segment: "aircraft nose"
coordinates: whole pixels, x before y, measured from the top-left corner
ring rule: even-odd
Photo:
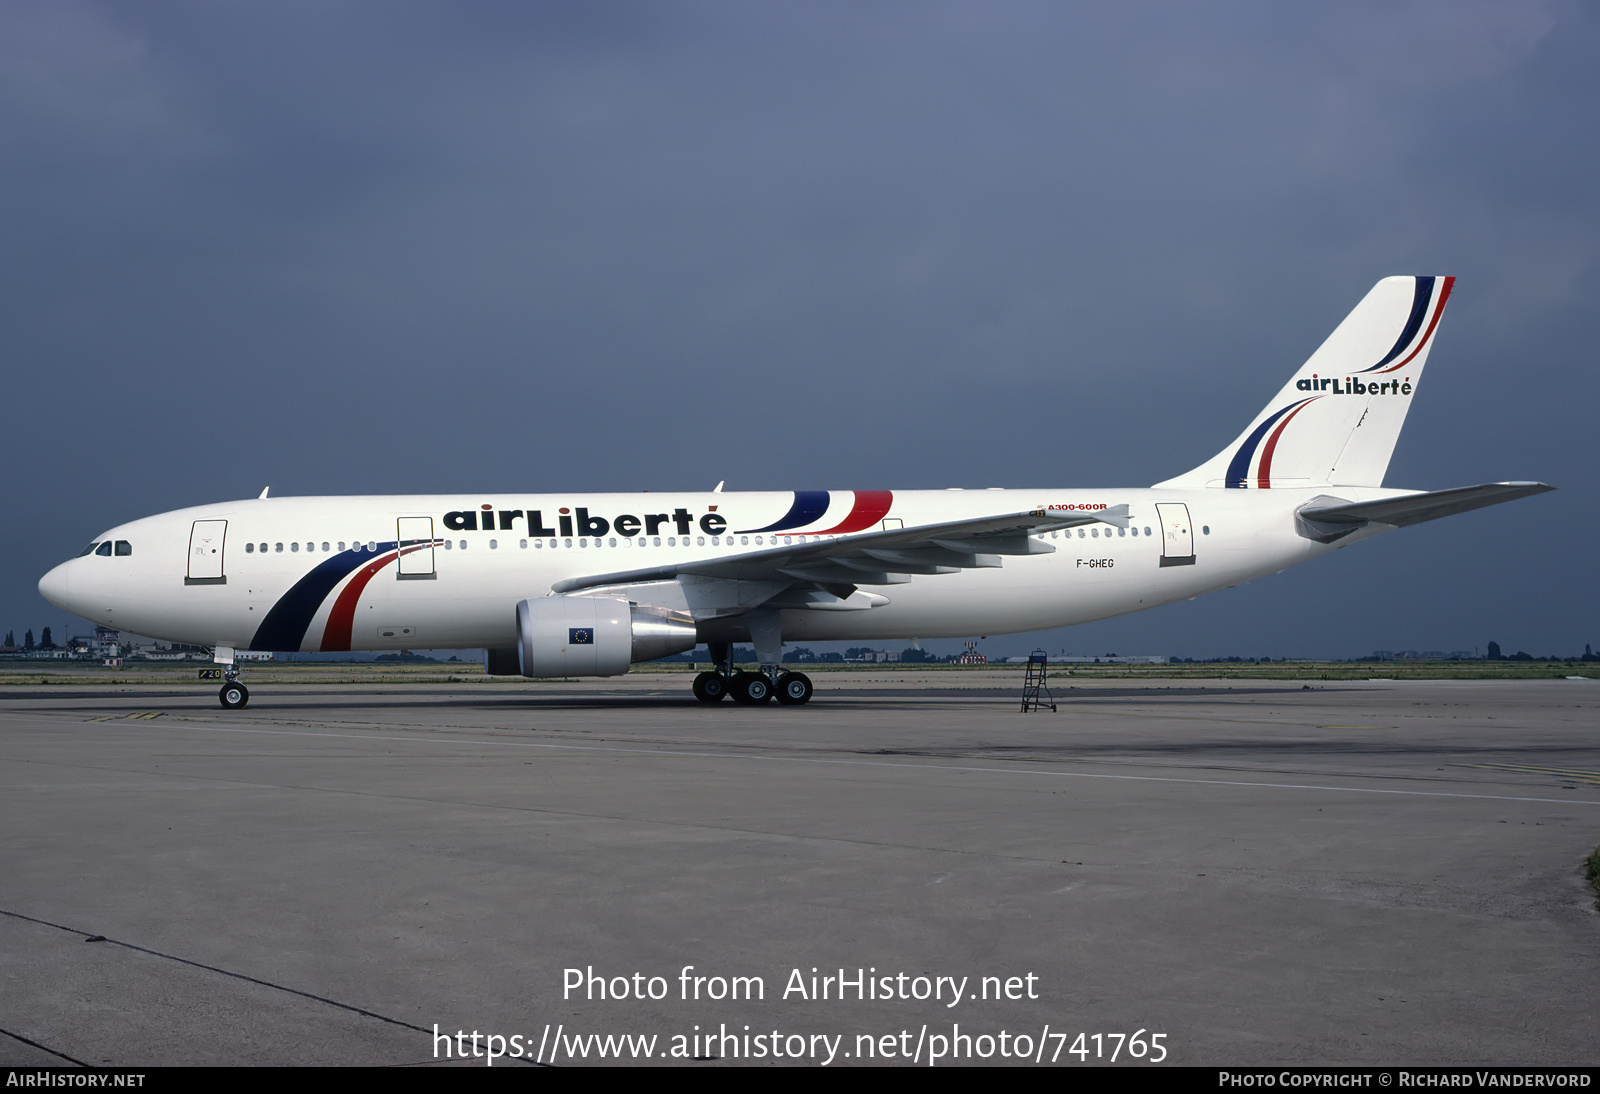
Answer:
[[[38,587],[40,594],[54,606],[70,611],[71,563],[63,563],[52,569],[39,580]]]

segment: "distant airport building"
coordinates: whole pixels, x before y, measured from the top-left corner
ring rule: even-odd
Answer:
[[[1048,664],[1170,664],[1173,658],[1166,655],[1119,655],[1111,654],[1098,656],[1061,654],[1046,657]],[[1006,658],[1006,663],[1027,663],[1030,659],[1025,655]]]

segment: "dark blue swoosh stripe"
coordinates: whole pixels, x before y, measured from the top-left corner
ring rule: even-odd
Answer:
[[[787,530],[814,522],[824,514],[829,506],[830,495],[828,491],[795,491],[793,504],[787,514],[778,521],[762,528],[741,530],[738,534],[755,533]]]
[[[1240,447],[1230,463],[1225,480],[1225,486],[1229,488],[1246,488],[1249,466],[1256,449],[1273,424],[1295,407],[1312,400],[1299,400],[1285,407],[1264,421],[1254,430]]]
[[[326,559],[305,575],[273,605],[258,628],[248,648],[254,651],[295,652],[299,650],[312,620],[329,593],[349,574],[360,566],[397,547],[397,542],[378,543],[376,551],[345,551]]]
[[[1406,326],[1392,349],[1380,362],[1361,371],[1370,372],[1383,367],[1398,357],[1417,335],[1425,319],[1435,280],[1434,276],[1420,276],[1415,278],[1414,298],[1413,307]]]

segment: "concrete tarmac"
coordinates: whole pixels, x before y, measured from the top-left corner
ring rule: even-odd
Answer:
[[[1600,914],[1581,865],[1600,838],[1600,682],[1475,682],[1053,681],[1059,711],[1019,715],[1020,673],[821,673],[809,707],[706,707],[687,697],[688,676],[642,674],[613,681],[461,685],[257,686],[246,711],[223,712],[209,688],[6,687],[0,702],[0,1064],[486,1064],[489,1049],[563,1065],[613,1062],[797,1064],[1028,1062],[1241,1065],[1600,1065]]]

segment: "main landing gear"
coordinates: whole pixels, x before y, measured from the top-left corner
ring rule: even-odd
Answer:
[[[775,698],[781,705],[803,705],[811,699],[814,686],[804,673],[780,670],[776,665],[764,666],[758,671],[735,671],[731,665],[729,645],[717,642],[710,648],[717,669],[697,674],[693,684],[693,693],[698,700],[707,703],[717,703],[730,694],[736,702],[745,705],[762,705]]]
[[[804,673],[788,671],[770,674],[764,671],[740,671],[729,676],[715,671],[707,671],[697,675],[693,684],[693,694],[702,702],[715,703],[730,695],[735,701],[745,705],[761,705],[775,698],[782,705],[800,705],[809,701],[813,693],[813,684]]]

